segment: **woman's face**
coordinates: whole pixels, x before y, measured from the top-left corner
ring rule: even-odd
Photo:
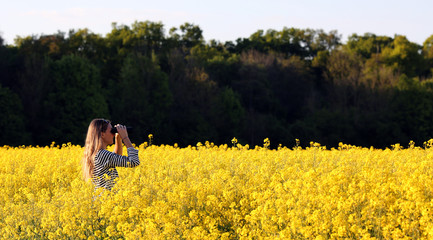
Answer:
[[[107,146],[113,144],[114,140],[114,134],[111,133],[112,126],[111,123],[109,123],[105,132],[102,132],[101,137],[103,141]]]

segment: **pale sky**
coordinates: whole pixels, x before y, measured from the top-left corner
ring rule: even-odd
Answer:
[[[206,41],[213,39],[223,42],[239,38],[248,37],[259,29],[265,30],[272,29],[279,31],[286,27],[318,29],[328,32],[336,29],[344,42],[353,32],[362,36],[366,32],[392,37],[396,34],[404,35],[412,42],[422,44],[429,36],[433,35],[433,0],[364,0],[360,1],[350,0],[301,0],[297,1],[289,0],[211,0],[124,0],[120,1],[108,0],[75,0],[71,1],[51,0],[0,0],[0,34],[7,44],[13,44],[16,36],[25,36],[56,33],[59,31],[67,33],[70,29],[80,29],[87,28],[92,32],[104,36],[111,31],[111,22],[130,26],[136,21],[147,21],[160,22],[164,25],[167,36],[170,27],[178,27],[186,22],[193,23],[201,28]]]

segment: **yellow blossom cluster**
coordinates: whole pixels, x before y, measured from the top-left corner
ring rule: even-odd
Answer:
[[[411,143],[407,149],[397,144],[388,149],[362,148],[341,143],[337,149],[329,149],[317,143],[310,143],[310,147],[302,148],[298,144],[293,148],[279,146],[277,150],[269,148],[269,139],[265,139],[263,147],[242,146],[233,138],[232,146],[224,145],[219,146],[206,142],[184,148],[166,145],[159,146],[144,144],[137,146],[141,163],[137,168],[118,168],[120,177],[112,191],[95,191],[91,183],[83,181],[80,162],[83,152],[82,146],[71,145],[39,147],[0,147],[0,239],[7,239],[429,239],[433,238],[433,149],[429,141],[421,148]]]

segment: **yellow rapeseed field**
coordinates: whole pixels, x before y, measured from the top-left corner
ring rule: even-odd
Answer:
[[[269,149],[269,139],[260,147],[241,146],[234,138],[233,144],[216,146],[208,142],[191,147],[182,148],[164,145],[159,146],[143,144],[138,146],[141,165],[131,169],[118,168],[120,177],[112,192],[94,192],[92,184],[82,181],[80,161],[83,153],[82,146],[71,145],[39,147],[0,147],[0,239],[6,239],[429,239],[433,239],[433,141],[426,142],[424,147],[415,147],[413,143],[404,148],[397,144],[385,149],[363,148],[341,144],[337,149],[328,149],[312,142],[311,147],[303,148],[298,147]]]

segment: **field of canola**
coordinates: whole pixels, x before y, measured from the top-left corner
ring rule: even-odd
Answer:
[[[398,144],[384,150],[357,147],[341,144],[338,149],[327,149],[313,142],[309,148],[294,147],[271,150],[266,146],[251,148],[237,144],[216,146],[207,143],[185,148],[170,146],[138,146],[141,165],[132,169],[119,169],[120,178],[113,192],[94,192],[92,186],[82,180],[80,161],[83,153],[83,147],[72,145],[37,147],[0,147],[0,239],[349,239],[433,239],[433,150],[431,141],[421,148],[411,144],[406,148],[401,148]]]

